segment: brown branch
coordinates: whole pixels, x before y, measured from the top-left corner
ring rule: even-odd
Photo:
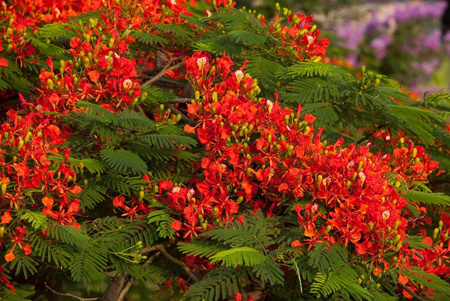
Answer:
[[[118,296],[120,293],[125,281],[125,277],[121,277],[118,273],[110,283],[105,291],[102,298],[100,299],[103,301],[116,301]]]
[[[192,98],[174,98],[176,99],[172,99],[171,102],[176,103],[190,103],[192,100]]]
[[[102,299],[97,297],[93,298],[84,298],[68,293],[61,293],[54,290],[50,287],[48,286],[46,282],[44,283],[46,288],[47,289],[53,293],[57,295],[64,296],[72,297],[73,298],[77,299],[81,301],[87,301],[100,300]]]
[[[397,284],[405,290],[411,295],[412,295],[415,300],[422,301],[426,301],[426,299],[424,299],[418,295],[408,287],[401,283],[402,282],[397,282]]]
[[[181,120],[182,120],[187,123],[191,123],[193,121],[190,118],[183,113],[177,109],[172,105],[166,105],[166,107],[168,107],[171,111],[172,113],[176,114],[180,114],[181,116]]]
[[[156,82],[161,78],[164,76],[166,71],[173,70],[182,67],[184,64],[184,62],[180,62],[177,64],[170,66],[173,61],[171,60],[169,60],[168,64],[157,74],[151,79],[142,84],[141,86],[148,86]]]
[[[124,298],[127,293],[135,281],[135,278],[130,278],[132,279],[129,279],[122,291],[120,293],[117,299],[117,301],[123,301]]]
[[[185,271],[190,277],[190,278],[196,282],[199,282],[199,280],[195,275],[189,268],[186,264],[170,255],[165,249],[163,245],[159,245],[159,249],[164,256],[171,261],[176,264],[182,267]]]

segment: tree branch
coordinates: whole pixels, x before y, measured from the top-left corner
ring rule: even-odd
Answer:
[[[190,277],[190,278],[196,282],[198,282],[200,281],[195,275],[188,267],[186,264],[170,255],[165,249],[163,245],[159,245],[159,249],[164,256],[171,261],[176,264],[182,267],[185,271]]]
[[[84,298],[68,293],[61,293],[54,290],[50,287],[48,286],[46,282],[44,283],[46,288],[47,289],[53,293],[57,295],[64,296],[72,297],[73,298],[77,299],[81,301],[87,301],[100,300],[102,299],[98,297],[92,298]]]
[[[166,107],[170,108],[171,112],[175,114],[180,114],[181,116],[181,120],[182,120],[187,123],[191,123],[193,121],[190,118],[180,111],[173,106],[174,105],[167,104]]]
[[[127,293],[135,281],[135,278],[130,278],[127,282],[125,286],[118,296],[117,301],[123,301],[124,298]]]
[[[175,98],[174,100],[173,98],[171,102],[176,103],[190,103],[192,100],[192,98]]]
[[[161,78],[164,76],[166,71],[173,70],[182,67],[184,64],[184,62],[180,62],[177,64],[170,66],[173,61],[174,60],[169,60],[169,61],[165,67],[157,74],[151,79],[142,84],[141,86],[148,86],[156,82]]]
[[[422,301],[427,301],[418,295],[408,287],[401,283],[402,282],[397,282],[397,284],[405,290],[411,295],[412,295],[415,300]]]

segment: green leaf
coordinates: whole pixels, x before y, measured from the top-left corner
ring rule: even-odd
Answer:
[[[27,210],[22,210],[23,213],[20,218],[30,223],[32,227],[36,230],[43,230],[48,226],[49,220],[47,216],[40,212],[38,212]]]
[[[157,225],[157,231],[159,232],[159,236],[163,238],[169,238],[174,237],[175,231],[172,227],[171,225],[173,221],[175,221],[166,210],[156,210],[151,212],[150,212],[148,216],[148,223],[153,224],[153,223]]]
[[[146,45],[149,45],[154,46],[159,45],[163,46],[168,44],[168,40],[155,34],[147,33],[146,32],[132,31],[130,34],[130,36],[134,37],[137,41]]]
[[[417,285],[421,285],[438,292],[442,293],[450,299],[450,284],[434,274],[428,273],[422,270],[420,267],[411,266],[403,269],[401,273],[409,279],[413,284]]]
[[[192,240],[192,241],[188,243],[184,242],[178,242],[178,248],[183,254],[187,254],[191,256],[205,257],[209,258],[213,256],[218,252],[224,251],[229,249],[223,246],[219,245],[215,242],[207,241]]]
[[[242,281],[242,276],[237,270],[232,268],[218,267],[208,272],[202,280],[190,286],[183,296],[187,300],[193,300],[216,301],[220,299],[225,300],[227,297],[232,296],[239,290],[238,286]]]
[[[231,266],[234,267],[241,265],[248,266],[254,266],[263,262],[268,258],[256,250],[252,248],[248,247],[239,247],[219,252],[213,256],[210,257],[211,265],[222,261],[222,265],[229,267]]]
[[[53,39],[57,39],[62,38],[69,39],[76,36],[76,32],[67,24],[63,23],[52,23],[50,24],[46,24],[41,27],[36,31],[36,35],[41,37],[44,38]]]
[[[436,205],[449,206],[450,204],[450,196],[446,195],[442,193],[431,193],[420,191],[408,190],[403,192],[402,196],[406,199],[417,203],[420,203]]]
[[[233,30],[227,33],[234,38],[237,43],[241,43],[245,45],[255,46],[256,45],[260,45],[264,43],[266,39],[264,36],[257,34],[244,30]]]
[[[81,231],[81,229],[70,226],[64,226],[59,224],[55,224],[48,227],[47,232],[49,236],[61,242],[66,243],[72,246],[79,248],[85,248],[89,245],[90,237]]]
[[[122,172],[130,172],[134,174],[141,174],[139,175],[145,174],[148,170],[146,163],[136,154],[124,149],[119,149],[115,150],[111,149],[105,149],[100,151],[100,154],[103,160],[107,163],[109,167],[117,171]]]
[[[73,258],[70,268],[72,278],[76,281],[85,281],[89,282],[98,278],[101,276],[106,267],[107,262],[106,251],[101,245],[98,244],[94,245],[90,245],[82,250],[77,254]]]

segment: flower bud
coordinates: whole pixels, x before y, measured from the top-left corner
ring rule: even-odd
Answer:
[[[24,140],[20,139],[17,146],[17,151],[20,151],[22,148],[24,144]]]
[[[393,243],[395,244],[400,240],[401,236],[400,234],[397,234],[395,238]]]
[[[403,243],[401,242],[399,242],[396,247],[395,250],[395,252],[399,252],[401,248],[403,245]],[[403,261],[402,263],[404,263]]]
[[[4,196],[6,194],[7,184],[3,184],[5,183],[1,184],[1,196]]]
[[[433,232],[433,239],[436,239],[439,233],[440,232],[438,228],[435,228]]]

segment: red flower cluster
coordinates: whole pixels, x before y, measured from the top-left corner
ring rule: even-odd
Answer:
[[[0,38],[0,67],[8,67],[8,61],[2,57],[2,51],[15,53],[16,61],[22,66],[24,61],[31,64],[37,63],[38,59],[34,56],[36,53],[36,49],[29,40],[29,36],[37,27],[46,23],[55,22],[65,22],[71,16],[90,10],[97,10],[103,7],[101,0],[90,0],[81,2],[73,0],[63,1],[54,0],[38,1],[19,1],[15,0],[13,1],[3,2],[0,8],[0,21],[7,23],[8,27],[4,26],[0,28],[0,32],[8,44],[2,47],[2,41]]]
[[[133,101],[137,102],[141,93],[140,86],[136,79],[135,62],[123,56],[124,51],[129,50],[126,42],[121,40],[113,41],[111,47],[103,43],[101,38],[98,38],[94,45],[86,41],[82,42],[79,38],[72,38],[70,53],[74,56],[74,60],[66,61],[61,61],[61,69],[55,74],[51,57],[46,62],[51,71],[42,70],[39,77],[41,85],[34,109],[40,111],[55,111],[63,113],[70,112],[76,102],[82,100],[95,102],[112,111],[120,110],[121,104],[125,106],[130,105]]]
[[[274,16],[274,20],[269,25],[267,30],[276,36],[279,35],[281,39],[284,49],[280,51],[283,54],[290,55],[294,55],[297,59],[302,61],[306,59],[318,59],[326,53],[326,48],[330,43],[327,38],[319,38],[321,31],[314,26],[310,24],[313,20],[313,16],[312,15],[308,17],[303,14],[295,14],[291,13],[285,9],[282,16],[278,13]],[[291,26],[281,26],[280,24],[287,14],[287,19],[291,24]]]
[[[291,208],[304,232],[303,237],[293,242],[292,247],[305,246],[309,249],[321,242],[353,244],[355,254],[374,264],[380,272],[398,263],[386,258],[386,254],[413,252],[404,243],[407,228],[413,225],[408,222],[407,202],[397,191],[400,180],[423,181],[437,168],[437,163],[430,160],[421,147],[415,145],[407,138],[402,139],[399,147],[393,151],[393,155],[370,152],[370,145],[344,147],[342,139],[328,146],[320,140],[321,129],[316,136],[313,125],[314,116],[307,114],[300,119],[301,106],[296,113],[287,108],[283,108],[275,101],[255,97],[258,91],[257,83],[242,68],[232,71],[233,61],[224,55],[213,60],[209,54],[198,52],[185,60],[187,78],[196,90],[197,98],[188,108],[189,115],[197,121],[196,127],[186,126],[185,131],[196,132],[201,143],[205,146],[206,154],[199,167],[203,174],[202,178],[193,180],[197,189],[174,187],[170,180],[160,184],[160,192],[167,191],[167,197],[161,201],[169,203],[169,208],[183,213],[182,219],[175,221],[171,226],[188,240],[206,230],[212,225],[226,223],[236,218],[236,214],[244,208],[265,211],[268,216],[280,214],[287,208]],[[413,203],[419,210],[427,210]]]
[[[82,189],[74,184],[75,173],[66,162],[70,149],[61,150],[61,146],[65,141],[60,128],[52,123],[49,118],[40,113],[31,113],[22,117],[12,110],[7,113],[10,121],[2,123],[0,130],[0,181],[1,189],[0,193],[1,223],[8,224],[21,209],[42,208],[42,212],[59,224],[77,226],[74,216],[79,212],[79,199],[73,199],[73,195],[80,193]],[[24,243],[25,227],[18,227],[14,233],[6,233],[1,238],[1,245],[6,242],[8,235],[14,244],[10,251],[5,258],[8,262],[14,258],[13,250],[17,244],[28,255],[31,251],[30,246]]]

